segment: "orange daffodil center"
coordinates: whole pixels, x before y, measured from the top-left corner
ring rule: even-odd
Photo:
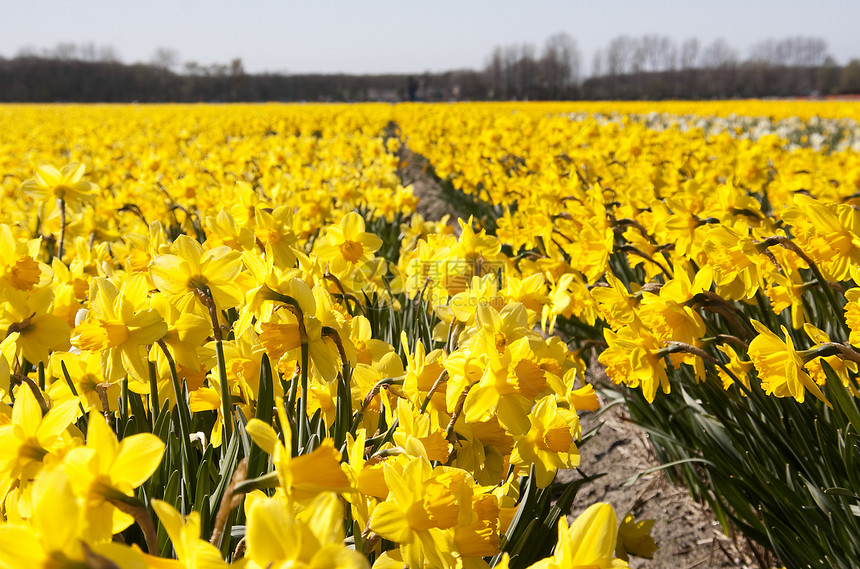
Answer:
[[[20,290],[29,290],[39,281],[41,274],[41,270],[38,263],[30,257],[21,257],[12,265],[8,271],[8,275],[12,286]]]
[[[365,221],[361,216],[354,212],[347,213],[338,225],[329,226],[323,239],[315,249],[317,256],[322,260],[329,263],[329,270],[336,275],[345,276],[347,271],[361,261],[369,261],[373,253],[380,249],[382,242],[378,236],[365,231]]]
[[[355,262],[362,258],[364,251],[364,247],[360,242],[348,240],[340,244],[339,247],[341,253],[346,261],[351,262]]]
[[[100,354],[102,373],[107,381],[113,381],[125,375],[141,382],[147,382],[149,374],[143,359],[143,347],[152,344],[167,333],[167,325],[155,310],[148,308],[141,309],[146,303],[144,298],[145,290],[139,286],[144,281],[130,281],[120,291],[106,279],[94,279],[89,296],[93,299],[91,313],[75,329],[72,343],[80,349]]]
[[[128,340],[129,330],[127,326],[120,322],[111,323],[96,318],[82,323],[75,329],[78,335],[77,344],[82,349],[92,351],[100,351],[108,348],[112,348],[122,344]]]

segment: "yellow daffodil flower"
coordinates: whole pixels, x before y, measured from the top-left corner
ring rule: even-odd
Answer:
[[[752,324],[759,333],[750,344],[748,353],[759,374],[763,388],[767,394],[773,394],[779,397],[793,396],[798,402],[804,402],[806,390],[810,391],[816,398],[826,401],[823,394],[804,368],[804,361],[798,353],[791,338],[786,329],[782,326],[782,332],[785,337],[784,341],[762,324],[752,319]]]
[[[538,562],[530,566],[529,569],[582,569],[586,568],[607,569],[623,569],[629,567],[625,561],[614,556],[618,531],[617,517],[612,507],[605,503],[598,503],[591,506],[578,516],[569,528],[565,516],[560,517],[558,530],[559,536],[553,557]]]
[[[21,186],[22,191],[37,201],[45,201],[55,199],[62,199],[71,207],[77,208],[80,203],[94,198],[98,192],[98,188],[95,184],[82,179],[85,171],[85,165],[78,163],[71,163],[58,170],[52,165],[44,165],[37,168],[35,176],[23,182]]]
[[[381,239],[374,234],[365,231],[365,220],[355,212],[350,212],[343,217],[339,224],[326,227],[325,237],[315,249],[316,255],[321,259],[328,262],[330,271],[336,275],[344,274],[348,269],[355,267],[358,263],[368,260],[382,245]]]
[[[108,382],[112,382],[126,375],[140,382],[147,382],[149,375],[142,351],[143,346],[153,343],[167,333],[167,325],[155,310],[139,308],[145,303],[140,289],[131,286],[118,289],[111,281],[101,278],[94,278],[90,289],[91,309],[86,318],[75,328],[72,344],[79,349],[100,354],[103,377]]]
[[[130,515],[116,508],[110,501],[133,495],[134,490],[149,478],[161,462],[166,444],[150,433],[141,433],[129,436],[119,441],[100,413],[90,412],[86,446],[70,450],[61,464],[68,474],[74,491],[84,499],[88,523],[106,525],[111,534],[120,532],[135,521]]]
[[[242,268],[241,254],[224,245],[205,251],[200,243],[185,235],[180,235],[172,245],[173,254],[157,256],[150,266],[151,277],[158,289],[170,297],[182,311],[192,306],[203,308],[197,296],[203,286],[207,288],[219,310],[237,306],[243,298],[242,291],[236,279]],[[203,311],[202,315],[208,318],[208,312]]]

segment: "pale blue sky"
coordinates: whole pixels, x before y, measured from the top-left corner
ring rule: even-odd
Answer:
[[[855,30],[860,18],[859,0],[535,0],[528,2],[505,0],[430,0],[419,2],[387,0],[297,2],[268,0],[142,0],[134,3],[117,0],[0,0],[0,55],[10,57],[26,46],[41,50],[62,41],[114,46],[124,62],[149,61],[155,49],[162,46],[176,48],[183,62],[193,60],[205,65],[241,57],[247,71],[383,73],[388,72],[416,73],[461,68],[481,68],[495,45],[530,42],[539,50],[548,36],[564,30],[576,39],[583,54],[584,72],[589,73],[593,54],[618,35],[666,34],[679,42],[688,37],[698,37],[703,45],[723,36],[745,59],[752,45],[763,39],[800,35],[823,37],[839,64],[860,56],[860,37]]]

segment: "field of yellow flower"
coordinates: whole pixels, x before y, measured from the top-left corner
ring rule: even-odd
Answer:
[[[650,525],[595,503],[569,525],[566,515],[588,476],[560,488],[552,485],[557,471],[588,464],[579,414],[598,410],[598,395],[583,377],[589,356],[595,353],[678,476],[709,501],[724,523],[732,522],[791,567],[856,558],[860,545],[855,519],[860,487],[853,460],[860,447],[857,365],[860,360],[860,212],[860,104],[739,102],[683,104],[569,104],[138,106],[0,106],[0,432],[0,567],[219,567],[627,567],[628,555],[651,556]],[[423,220],[411,187],[401,185],[407,146],[463,214],[460,220]]]

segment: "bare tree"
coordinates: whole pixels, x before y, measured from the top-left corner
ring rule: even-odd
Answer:
[[[841,93],[860,93],[860,59],[852,59],[843,69],[842,71],[838,88]]]
[[[179,65],[180,58],[177,50],[167,47],[160,47],[155,50],[150,60],[151,65],[170,71],[174,71]]]
[[[75,43],[69,42],[58,42],[53,48],[45,49],[45,55],[49,58],[65,61],[73,60],[78,58],[78,47]]]
[[[827,41],[821,38],[807,37],[799,37],[793,39],[797,45],[794,64],[804,66],[819,66],[824,65],[828,57]]]
[[[205,74],[204,68],[199,65],[196,61],[186,61],[183,66],[186,75],[196,76]]]
[[[525,43],[520,46],[519,51],[520,56],[517,62],[517,74],[518,96],[522,98],[528,97],[537,80],[537,71],[536,50],[534,45],[529,43]]]
[[[568,34],[562,32],[549,37],[545,44],[542,56],[538,63],[541,77],[548,95],[554,98],[559,98],[564,91],[579,81],[580,54],[575,40]]]
[[[656,71],[660,69],[660,61],[659,48],[660,38],[655,35],[643,35],[638,42],[638,49],[641,54],[642,66],[642,70]]]
[[[599,77],[603,75],[604,69],[604,54],[602,50],[597,50],[594,54],[592,61],[591,76],[595,77]]]
[[[232,76],[240,76],[245,74],[244,67],[241,58],[234,58],[230,63],[229,74]]]
[[[98,48],[96,58],[97,61],[105,63],[117,63],[121,61],[120,56],[116,49],[112,46],[107,45],[103,45]]]
[[[662,70],[674,70],[676,67],[678,54],[675,42],[669,36],[664,36],[659,39],[657,47],[658,68]]]
[[[828,57],[826,40],[820,38],[797,36],[795,37],[787,37],[779,40],[769,39],[759,42],[752,47],[750,54],[750,61],[782,66],[822,66]]]
[[[629,36],[623,35],[613,39],[607,47],[606,54],[606,60],[607,70],[610,75],[617,75],[625,73],[631,70],[633,53],[635,48],[635,43]]]
[[[518,46],[514,45],[504,46],[502,53],[502,58],[503,80],[505,98],[510,98],[516,94],[517,82],[517,64],[519,60],[519,51]]]
[[[686,39],[681,45],[680,52],[680,65],[682,69],[691,69],[697,67],[700,46],[697,38],[694,37]]]
[[[768,39],[759,42],[753,45],[750,51],[749,62],[772,64],[777,64],[777,58],[778,60],[776,41],[772,39]]]
[[[15,55],[16,58],[25,58],[38,57],[39,52],[35,46],[30,45],[19,48]]]
[[[672,39],[666,36],[646,35],[635,41],[634,71],[638,65],[639,70],[646,71],[662,71],[674,69],[677,55],[677,50]]]
[[[79,47],[79,56],[82,61],[92,62],[97,61],[98,57],[98,52],[97,48],[94,43],[90,42],[82,43]]]
[[[835,60],[832,56],[828,56],[816,72],[816,87],[820,94],[831,94],[835,91],[839,84],[841,68],[837,64]]]
[[[703,50],[701,62],[704,67],[718,68],[736,63],[738,60],[738,54],[736,50],[730,46],[726,40],[722,38],[717,38]]]
[[[496,46],[490,56],[485,66],[485,71],[490,87],[490,98],[497,97],[506,98],[504,78],[504,69],[502,47]]]
[[[630,71],[637,73],[644,71],[647,57],[646,54],[646,48],[644,38],[630,38],[631,54],[632,52],[631,61],[631,67]]]

